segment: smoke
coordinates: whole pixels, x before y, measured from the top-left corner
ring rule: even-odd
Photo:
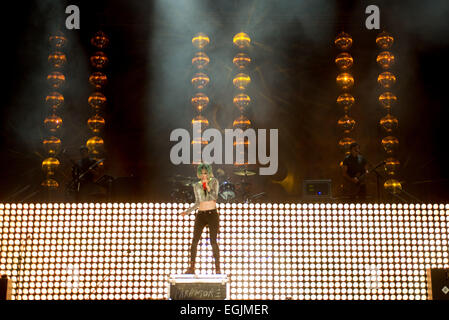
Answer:
[[[49,54],[54,51],[49,44],[49,36],[61,30],[67,39],[66,45],[61,51],[65,53],[67,58],[67,64],[61,71],[66,77],[66,84],[61,92],[65,97],[65,103],[58,112],[61,116],[66,112],[70,113],[72,106],[79,107],[79,103],[74,101],[83,93],[88,86],[87,77],[88,60],[76,31],[65,30],[65,9],[67,4],[63,1],[45,0],[47,1],[37,1],[28,8],[26,19],[21,20],[28,25],[20,28],[22,34],[18,37],[22,40],[16,44],[15,51],[23,72],[14,94],[10,99],[14,112],[10,114],[9,125],[20,140],[21,145],[31,149],[35,152],[40,152],[42,139],[47,134],[43,127],[43,121],[49,110],[45,103],[45,96],[52,91],[46,80],[47,75],[53,70],[47,59]],[[63,126],[58,135],[62,138],[66,133],[68,137],[74,137],[73,133],[68,134],[70,121],[63,118]],[[80,114],[80,110],[76,110],[75,116]]]
[[[449,43],[449,39],[447,35],[449,31],[449,2],[444,0],[434,0],[427,2],[416,0],[412,0],[405,3],[401,3],[389,1],[382,3],[382,7],[381,16],[383,11],[388,19],[388,24],[397,28],[403,33],[409,35],[409,39],[417,37],[423,46],[430,45],[441,45]]]
[[[83,107],[88,110],[87,99],[83,92],[88,88],[87,75],[88,59],[80,42],[78,32],[65,30],[65,22],[66,16],[65,9],[68,4],[64,1],[55,1],[46,0],[29,2],[25,4],[18,2],[8,4],[8,16],[2,21],[7,23],[2,29],[5,35],[2,39],[7,47],[4,70],[9,79],[8,86],[4,93],[2,112],[2,136],[9,139],[2,139],[2,146],[4,151],[3,166],[12,169],[2,171],[2,178],[5,183],[0,192],[10,193],[14,189],[14,185],[28,185],[39,186],[43,178],[41,163],[46,155],[42,143],[43,139],[51,134],[44,128],[44,119],[51,111],[45,102],[46,95],[55,90],[51,89],[46,79],[48,74],[53,70],[48,61],[48,56],[53,50],[49,43],[49,36],[58,31],[62,31],[68,40],[65,47],[61,51],[65,53],[67,58],[67,65],[61,71],[66,77],[66,86],[61,90],[57,90],[64,95],[65,101],[57,113],[63,120],[62,128],[56,134],[62,141],[63,150],[74,143],[78,146],[83,142],[79,137],[76,130],[80,125],[75,122],[79,119],[82,126],[86,127],[87,118],[83,118]],[[60,174],[64,175],[64,169],[57,173],[57,180],[63,185],[63,180]],[[58,154],[63,169],[66,162],[64,156]]]
[[[183,1],[165,0],[156,2],[152,19],[153,29],[151,36],[152,49],[150,58],[152,63],[150,72],[153,80],[153,90],[157,94],[152,96],[150,109],[157,110],[155,125],[160,126],[168,121],[175,127],[189,124],[192,111],[189,100],[193,92],[190,81],[195,70],[191,65],[191,60],[196,50],[191,43],[192,37],[198,32],[203,32],[210,37],[211,43],[205,50],[212,61],[206,71],[211,79],[209,94],[211,99],[211,105],[218,104],[218,120],[224,127],[232,122],[232,114],[235,108],[232,104],[233,89],[232,78],[236,72],[232,63],[233,56],[238,52],[232,43],[232,36],[241,31],[248,33],[252,40],[252,47],[248,52],[253,61],[249,71],[253,81],[251,88],[257,109],[257,113],[269,118],[275,102],[265,90],[277,82],[288,81],[278,70],[288,67],[291,57],[287,57],[283,49],[288,52],[300,37],[301,45],[312,48],[333,38],[334,1],[262,1],[258,0],[233,2],[229,1]],[[304,62],[308,57],[303,56],[294,58]]]
[[[229,83],[232,66],[232,60],[235,49],[232,44],[232,37],[237,33],[243,31],[248,33],[253,41],[254,47],[251,52],[258,56],[262,52],[266,54],[279,46],[290,44],[288,40],[299,35],[304,45],[328,42],[333,36],[334,8],[334,2],[322,0],[316,1],[262,1],[258,0],[233,2],[229,1],[210,1],[166,0],[156,2],[152,19],[153,29],[151,36],[152,50],[150,58],[153,62],[151,71],[154,81],[154,85],[159,93],[170,92],[170,95],[159,95],[158,104],[153,107],[171,111],[175,110],[179,112],[180,106],[174,102],[178,94],[186,96],[191,90],[190,78],[194,71],[191,65],[191,59],[195,51],[190,40],[198,32],[205,32],[211,39],[211,43],[205,50],[211,59],[210,70],[215,72],[211,76],[212,80],[211,85],[219,85],[221,89]],[[301,25],[301,28],[291,29],[292,24]],[[264,75],[268,78],[273,78],[270,73]]]
[[[316,0],[288,1],[284,0],[278,1],[266,1],[257,0],[245,2],[248,7],[236,9],[236,13],[244,22],[246,19],[247,30],[257,35],[257,39],[262,42],[266,39],[271,39],[275,36],[281,39],[288,38],[301,32],[302,37],[301,40],[308,44],[315,43],[322,43],[333,37],[333,28],[335,21],[335,2],[327,0]],[[291,28],[294,23],[295,28]]]

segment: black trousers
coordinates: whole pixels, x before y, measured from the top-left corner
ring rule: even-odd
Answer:
[[[361,184],[359,190],[359,191],[356,196],[356,199],[365,201],[367,197],[367,189],[366,184]]]
[[[219,216],[216,208],[215,210],[198,211],[196,215],[195,220],[193,238],[191,246],[191,258],[190,262],[192,267],[193,265],[194,267],[197,253],[197,247],[198,243],[201,238],[202,233],[205,226],[209,226],[210,239],[212,247],[213,255],[214,256],[216,269],[220,269],[220,264],[219,259],[220,259],[218,243],[217,242],[217,235],[219,231]]]
[[[357,202],[365,202],[367,199],[367,188],[366,184],[362,184],[358,186],[356,190],[346,190],[343,186],[342,199],[343,201],[348,203]]]

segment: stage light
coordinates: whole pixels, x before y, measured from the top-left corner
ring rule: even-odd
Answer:
[[[205,48],[210,42],[210,38],[205,34],[200,32],[201,33],[196,34],[192,39],[192,44],[197,48],[201,50]]]
[[[242,112],[246,109],[249,104],[251,100],[249,96],[246,94],[241,93],[237,95],[236,95],[233,100],[234,105]]]
[[[209,98],[203,93],[197,93],[191,100],[192,106],[199,112],[200,112],[207,106],[209,102]],[[202,123],[203,125],[203,122]]]
[[[377,80],[379,84],[380,85],[384,88],[389,89],[393,87],[393,86],[396,82],[396,77],[390,72],[387,71],[380,73]]]
[[[198,69],[202,69],[204,68],[209,64],[210,60],[206,53],[202,52],[197,52],[192,59],[192,64]]]
[[[379,123],[380,123],[381,127],[388,133],[390,133],[398,127],[398,119],[393,116],[389,114],[386,115],[386,116],[381,119]]]
[[[207,86],[210,81],[210,79],[208,75],[204,73],[196,73],[192,78],[191,82],[192,82],[193,87],[196,89],[203,89]]]
[[[338,55],[335,60],[336,65],[342,70],[346,70],[350,68],[353,64],[353,60],[352,56],[348,53],[347,52],[343,52]]]
[[[57,51],[58,52],[51,53],[48,57],[48,61],[52,67],[56,69],[60,69],[65,66],[66,62],[67,62],[67,58],[65,54],[63,52]]]
[[[249,47],[251,40],[247,33],[241,32],[239,33],[237,33],[233,38],[233,42],[237,47],[241,49]]]
[[[307,237],[307,247],[298,250],[309,250],[310,254],[308,260],[305,260],[305,264],[307,264],[310,269],[305,271],[311,276],[319,275],[322,267],[321,263],[331,263],[320,257],[320,252],[316,252],[314,248],[321,245],[321,248],[323,248],[322,244],[326,243],[323,238],[323,233],[319,236],[317,235],[313,237]],[[329,219],[328,217],[323,217],[333,213],[319,210],[310,212],[312,214],[307,221],[311,224],[308,227],[308,231],[313,232],[317,231],[316,228],[322,226],[324,221],[328,222],[335,221],[339,221],[343,222],[345,221],[353,223],[351,226],[342,225],[343,229],[349,228],[349,232],[344,236],[349,239],[349,235],[351,235],[353,228],[357,227],[357,221],[363,221],[356,218],[358,217],[351,217],[349,216],[344,219],[338,220]],[[237,271],[241,276],[246,277],[242,270],[246,270],[248,265],[252,263],[260,264],[263,268],[268,267],[269,269],[271,264],[269,259],[267,260],[256,259],[252,260],[247,257],[243,257],[236,255],[233,256],[229,255],[224,259],[224,262],[229,263],[235,260],[237,264],[235,267]],[[338,268],[343,268],[341,274],[344,275],[344,271],[350,272],[354,268],[363,267],[363,263],[367,262],[361,262],[355,257],[361,257],[360,252],[361,248],[358,241],[356,242],[352,241],[351,244],[351,251],[354,251],[355,256],[349,255],[348,258],[350,258],[350,262],[345,264],[345,260],[338,261],[335,267]],[[289,252],[289,255],[279,256],[278,257],[274,265],[279,265],[282,269],[278,270],[276,274],[279,275],[279,280],[285,275],[293,274],[298,272],[295,270],[289,270],[290,266],[296,269],[298,267],[297,265],[291,266],[291,264],[296,262],[293,258],[296,254],[296,252]],[[264,242],[264,248],[258,248],[254,244],[254,249],[251,248],[251,245],[245,246],[245,244],[240,242],[234,242],[237,251],[249,250],[256,250],[256,252],[261,252],[261,256],[266,256],[269,251],[264,251],[272,245],[265,237],[259,238],[258,241],[259,243]],[[142,268],[141,263],[139,266],[138,261],[133,260],[135,258],[130,258],[121,260],[125,263],[119,264],[115,264],[115,267],[124,268],[130,268],[130,270],[134,270],[131,268]],[[286,239],[288,238],[286,234],[281,234],[281,238],[275,242],[277,246],[281,246],[286,250],[293,250],[297,252],[299,243],[293,247],[289,248]],[[266,220],[256,220],[254,216],[248,215],[246,219],[254,219],[254,222],[259,221],[265,221],[266,225],[270,220],[272,225],[277,226],[284,226],[288,223],[283,223],[277,219],[271,220],[273,217]],[[210,272],[210,265],[213,261],[208,251],[208,253],[204,257],[205,271]],[[164,266],[164,274],[169,275],[171,270],[166,270],[171,266],[175,267],[174,261],[170,259],[170,262],[164,260],[162,263]],[[395,250],[408,251],[414,249],[410,247],[404,246],[405,247],[391,248],[384,247],[380,247],[376,250],[390,250],[388,251]],[[376,220],[380,228],[382,228],[381,223],[386,223],[382,226],[385,228],[389,227],[388,221],[395,221],[388,218],[391,216],[386,216],[386,220],[378,219]],[[414,266],[409,264],[415,262],[404,259],[404,263],[398,262],[400,268],[410,268]],[[349,288],[355,288],[355,285],[352,285],[352,282],[357,280],[348,276],[345,280],[348,284],[346,285],[347,290],[353,290]],[[173,240],[168,241],[170,242],[161,243],[160,248],[167,248],[172,249],[173,247]],[[155,283],[156,289],[161,288],[165,288],[164,278],[161,278],[160,281]],[[123,225],[130,222],[127,220],[132,219],[132,216],[121,215],[123,216],[119,216],[115,219],[127,219]],[[446,261],[440,256],[434,255],[435,263],[440,263],[440,258],[442,263]],[[98,229],[89,229],[89,232],[100,232],[100,234],[103,227],[99,227],[102,225],[97,223]],[[264,274],[268,275],[266,269],[261,269],[257,268],[254,271],[260,274]],[[245,226],[246,221],[236,221],[237,231],[239,227]],[[263,281],[274,281],[274,279],[278,279],[277,277],[269,277],[265,276]],[[92,245],[91,250],[101,250],[100,246],[95,246],[95,244],[91,242],[90,245]],[[91,267],[98,266],[93,264],[99,261],[95,260],[96,259],[89,260],[86,262],[91,264]],[[395,268],[395,264],[391,265],[385,264],[381,267],[386,269],[391,268]],[[423,249],[434,250],[440,250],[440,248],[436,245],[432,248],[429,244],[429,247]],[[416,280],[414,275],[406,274],[405,280],[409,282],[409,277],[412,276],[414,282]],[[159,226],[162,227],[162,224],[166,223],[168,216],[161,220]],[[277,211],[275,209],[271,211],[273,215],[278,214],[276,215],[282,214],[281,211]],[[43,265],[38,268],[46,268],[44,264],[49,262],[47,261],[44,255]],[[324,283],[320,283],[316,284],[316,288],[324,287]],[[392,228],[389,232],[401,232],[401,230]],[[432,227],[428,226],[426,230],[421,230],[424,232],[430,232]],[[186,264],[188,262],[187,255],[182,255]],[[231,247],[224,246],[224,251],[229,251]],[[167,257],[172,255],[162,255],[163,252],[160,253],[161,258]],[[232,243],[232,235],[228,235],[226,239],[229,239]],[[48,247],[44,247],[44,250],[52,250],[52,246]],[[94,214],[91,218],[95,221],[98,217]],[[149,246],[143,250],[153,250],[153,248]],[[147,264],[143,268],[147,267],[149,268],[153,266],[151,264]],[[267,288],[266,283],[261,284],[262,288]],[[185,249],[188,251],[189,244],[185,244]],[[132,287],[132,284],[127,284],[128,289]],[[245,239],[245,235],[241,235],[240,239]],[[348,297],[353,291],[347,291]],[[332,271],[332,266],[328,265],[327,267]],[[161,271],[154,270],[155,275]],[[290,262],[286,257],[291,257],[292,258]],[[128,292],[135,294],[136,290]],[[290,232],[297,232],[297,230],[290,230]],[[234,269],[227,268],[230,272]],[[436,228],[434,228],[433,232],[437,232]],[[328,250],[333,250],[335,249],[330,247]],[[292,288],[293,292],[295,292],[296,288]],[[236,213],[231,214],[234,218]],[[52,267],[51,265],[48,265],[48,269]],[[394,214],[393,211],[387,214]],[[406,215],[409,214],[405,212],[402,214]],[[314,281],[316,281],[321,278],[316,278]],[[373,296],[374,297],[378,296],[375,293]],[[317,230],[322,232],[321,228]],[[45,241],[46,239],[44,239],[44,243],[49,243]],[[123,245],[122,250],[126,247]],[[307,280],[311,281],[312,277]],[[322,277],[321,281],[325,281]],[[273,204],[272,208],[276,207]],[[292,215],[297,213],[292,212]],[[286,281],[289,278],[285,277]],[[168,237],[163,239],[170,239]],[[107,266],[105,263],[103,267]],[[230,222],[233,222],[231,218]],[[434,219],[435,222],[438,219]],[[16,230],[14,227],[14,233]],[[408,256],[404,256],[405,259]],[[429,258],[429,264],[431,261]],[[340,269],[334,269],[338,271]],[[43,271],[41,274],[45,274]],[[132,280],[134,278],[128,278]],[[293,233],[291,236],[294,237]],[[256,241],[252,242],[255,244]],[[246,285],[243,286],[245,289]],[[244,233],[244,228],[242,230]],[[443,248],[441,246],[441,251]],[[130,262],[135,261],[135,263]],[[357,229],[354,230],[357,232]],[[156,265],[159,266],[159,263]],[[345,244],[343,241],[343,245]],[[131,248],[130,246],[127,248]],[[62,247],[59,249],[63,249]],[[224,253],[224,257],[226,256]],[[277,206],[280,207],[280,205]],[[170,230],[173,231],[173,229]],[[374,232],[374,230],[371,231]],[[329,255],[329,253],[326,254]],[[267,292],[264,293],[267,294]]]
[[[346,50],[350,48],[352,45],[352,37],[348,34],[344,32],[342,32],[336,37],[335,42],[335,44],[338,48],[342,50]]]
[[[105,68],[108,63],[109,60],[105,53],[101,51],[99,51],[95,53],[90,57],[90,61],[93,67],[98,69],[102,69]]]
[[[233,80],[233,83],[235,87],[241,90],[245,90],[251,81],[251,79],[247,74],[243,73],[240,73],[236,75]]]
[[[388,191],[394,194],[400,193],[400,192],[402,189],[400,182],[394,179],[388,179],[384,184],[384,188]]]

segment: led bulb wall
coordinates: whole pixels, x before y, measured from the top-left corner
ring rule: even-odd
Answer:
[[[220,204],[220,224],[219,243],[221,251],[222,269],[230,278],[231,299],[377,299],[427,299],[426,268],[449,268],[448,245],[449,205],[343,204],[227,204]],[[187,268],[194,216],[181,217],[179,213],[190,204],[168,203],[90,203],[44,204],[0,204],[0,273],[8,275],[14,282],[13,299],[167,299],[167,282],[170,274],[181,273]],[[214,266],[207,227],[198,246],[197,273],[213,274]]]

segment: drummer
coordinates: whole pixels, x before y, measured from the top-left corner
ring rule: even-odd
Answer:
[[[235,198],[235,191],[234,186],[225,175],[225,171],[223,169],[219,168],[216,172],[217,172],[218,179],[223,182],[220,185],[220,194],[219,194],[222,199],[228,202],[231,200]]]

